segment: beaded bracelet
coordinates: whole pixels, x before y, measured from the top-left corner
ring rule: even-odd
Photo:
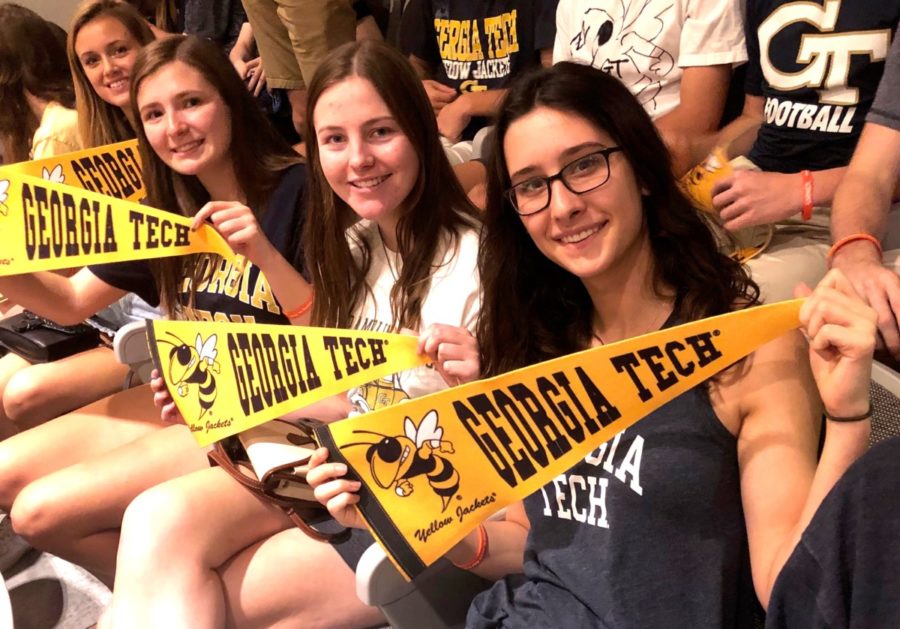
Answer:
[[[303,315],[311,309],[314,301],[315,293],[312,289],[309,298],[294,310],[290,311],[282,311],[282,314],[289,319],[294,319]]]
[[[802,206],[801,215],[803,220],[807,221],[811,219],[813,210],[813,202],[814,182],[812,174],[810,170],[802,170],[800,174],[802,179],[803,189]]]
[[[488,538],[484,524],[480,524],[478,528],[479,537],[477,550],[473,558],[468,562],[461,564],[455,562],[451,562],[458,568],[464,570],[470,570],[480,565],[487,555],[488,547]]]
[[[861,232],[860,233],[852,234],[840,239],[834,243],[828,252],[826,257],[829,264],[832,262],[833,258],[839,249],[850,243],[861,240],[864,240],[872,243],[877,249],[880,257],[883,257],[883,250],[880,241],[873,235]]]
[[[824,414],[827,419],[832,421],[844,423],[849,423],[862,421],[871,417],[872,413],[872,406],[870,401],[869,407],[864,414],[852,416],[834,416],[825,411]]]

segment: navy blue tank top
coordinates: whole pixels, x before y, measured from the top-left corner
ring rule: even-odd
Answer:
[[[468,626],[531,626],[637,628],[668,627],[751,627],[756,601],[750,574],[748,546],[741,500],[735,436],[731,435],[714,413],[705,386],[688,391],[591,453],[582,461],[524,501],[531,528],[524,557],[524,574],[509,576],[478,597],[469,612]]]

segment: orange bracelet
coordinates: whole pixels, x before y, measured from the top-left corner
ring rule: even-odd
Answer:
[[[313,304],[315,295],[314,290],[312,290],[308,300],[296,308],[295,310],[289,311],[282,310],[282,314],[289,319],[293,319],[301,316],[310,310]]]
[[[801,215],[804,221],[808,221],[812,217],[813,207],[814,207],[813,202],[814,183],[813,176],[810,170],[801,170],[801,175],[803,186],[803,191]]]
[[[470,570],[480,565],[487,555],[488,547],[488,538],[484,524],[479,524],[478,532],[479,534],[479,538],[478,545],[475,556],[468,562],[461,564],[459,564],[452,562],[457,568],[464,570]]]
[[[832,245],[827,254],[827,260],[830,266],[834,256],[838,251],[840,249],[849,243],[862,240],[870,242],[875,246],[879,253],[879,257],[883,257],[883,250],[880,241],[873,235],[866,233],[855,233],[840,239]]]

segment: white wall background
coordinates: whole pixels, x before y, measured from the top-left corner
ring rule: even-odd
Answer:
[[[28,8],[38,13],[44,18],[55,22],[67,30],[70,20],[79,1],[80,0],[14,0],[19,4]]]

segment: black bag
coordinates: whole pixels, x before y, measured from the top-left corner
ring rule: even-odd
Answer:
[[[54,361],[98,346],[100,342],[100,333],[94,328],[85,324],[70,326],[62,326],[41,317],[29,311],[23,311],[22,313],[0,320],[0,345],[33,363],[41,363]]]

